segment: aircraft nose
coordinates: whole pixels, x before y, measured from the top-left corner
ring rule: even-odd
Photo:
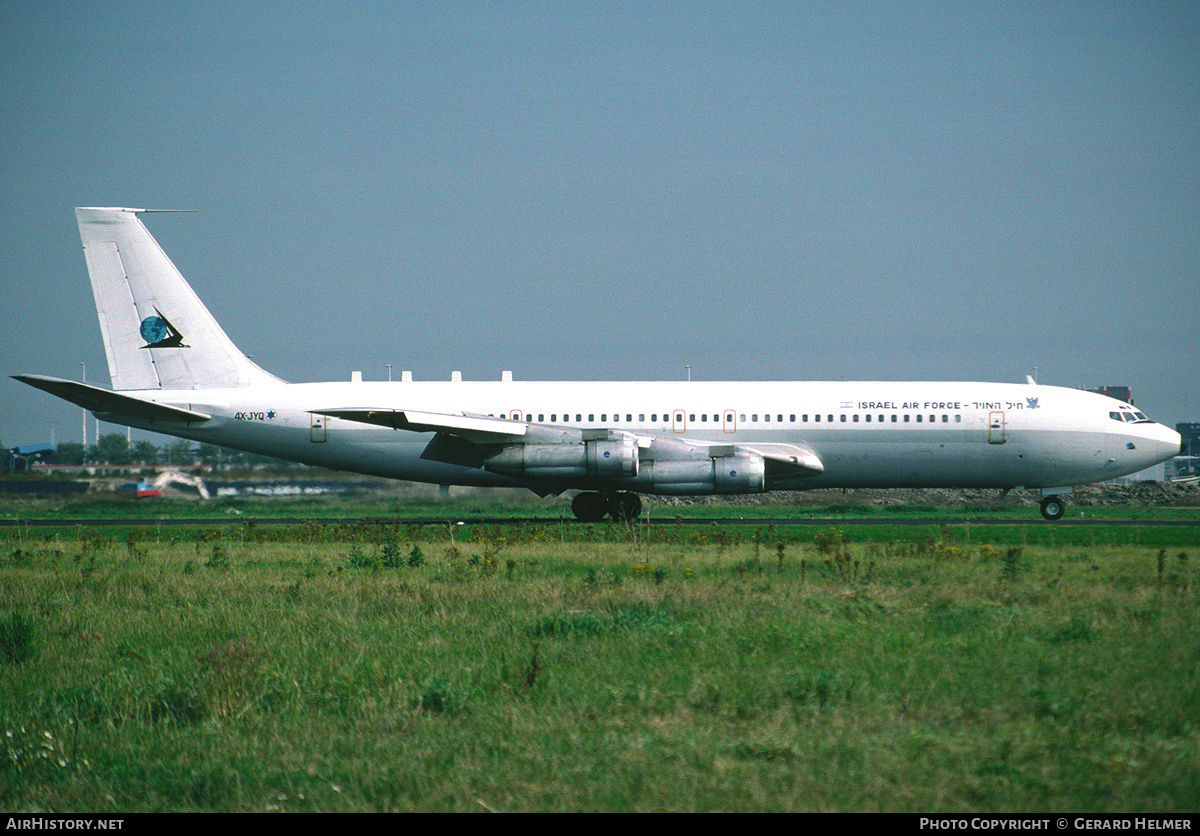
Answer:
[[[1185,450],[1186,446],[1181,434],[1161,424],[1144,424],[1143,439],[1138,445],[1155,463],[1165,461],[1179,455]]]
[[[1182,455],[1186,452],[1187,446],[1186,442],[1181,434],[1164,426],[1166,440],[1166,445],[1169,449],[1170,453],[1169,458],[1173,458],[1178,455]]]

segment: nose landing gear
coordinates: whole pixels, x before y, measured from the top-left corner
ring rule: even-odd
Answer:
[[[1060,496],[1054,495],[1044,497],[1040,504],[1040,509],[1044,518],[1051,521],[1060,519],[1063,515],[1065,511],[1065,502]]]

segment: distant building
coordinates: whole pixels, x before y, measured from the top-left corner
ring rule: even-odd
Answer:
[[[1166,463],[1168,478],[1182,478],[1190,476],[1200,476],[1200,423],[1178,423],[1175,428],[1183,438],[1184,450],[1182,454]]]
[[[1087,391],[1106,396],[1114,399],[1123,401],[1132,405],[1134,403],[1130,386],[1107,385],[1096,389],[1084,389]]]
[[[56,464],[56,453],[53,445],[43,443],[16,447],[5,451],[4,469],[9,472],[28,473],[32,464]]]

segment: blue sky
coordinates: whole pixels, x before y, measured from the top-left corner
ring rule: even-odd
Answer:
[[[681,379],[690,363],[695,379],[940,379],[1020,381],[1036,367],[1043,384],[1130,384],[1138,404],[1162,422],[1200,421],[1200,279],[1200,3],[273,3],[5,2],[0,2],[0,198],[3,202],[0,371],[77,377],[86,361],[89,381],[107,383],[106,365],[72,207],[97,204],[199,210],[198,214],[146,216],[146,223],[236,343],[262,366],[289,380],[386,378],[388,362],[420,379],[495,379],[507,368],[519,379]],[[81,411],[9,379],[0,383],[0,439],[7,446],[47,440],[79,440]]]

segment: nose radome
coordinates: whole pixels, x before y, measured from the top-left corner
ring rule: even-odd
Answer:
[[[1186,444],[1181,434],[1162,425],[1157,425],[1161,427],[1161,435],[1163,450],[1164,460],[1180,455],[1186,452]]]

